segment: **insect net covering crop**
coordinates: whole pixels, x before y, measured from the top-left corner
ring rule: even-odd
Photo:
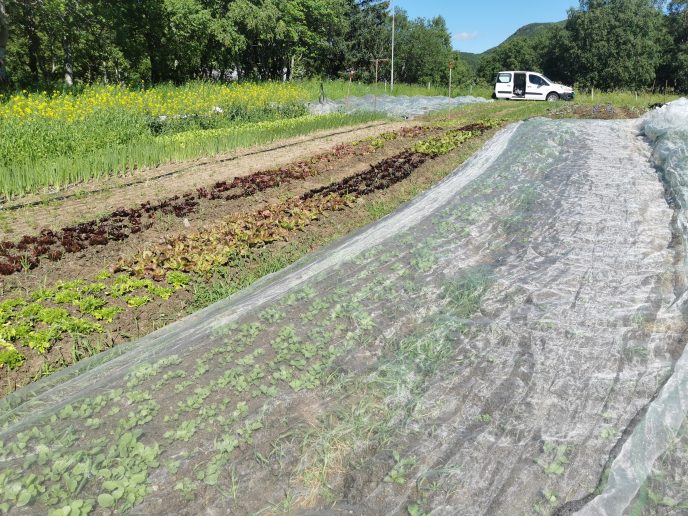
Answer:
[[[482,439],[465,440],[466,433],[445,431],[452,447],[476,447],[529,432],[537,436],[483,455],[466,454],[467,460],[488,462],[496,452],[518,460],[523,446],[534,447],[521,467],[508,469],[517,481],[522,472],[532,475],[518,493],[533,507],[546,487],[549,503],[572,485],[595,476],[569,464],[583,455],[598,467],[614,443],[599,438],[598,425],[610,410],[627,413],[634,409],[625,397],[637,382],[637,373],[666,370],[664,357],[651,357],[653,368],[640,361],[627,361],[623,388],[613,389],[614,403],[586,418],[578,417],[565,403],[575,388],[552,389],[552,378],[563,380],[565,371],[585,382],[589,375],[579,365],[586,355],[611,350],[627,329],[612,322],[616,312],[589,304],[579,309],[556,300],[571,295],[571,282],[556,283],[564,275],[577,280],[579,267],[547,268],[578,256],[580,267],[591,259],[573,247],[556,247],[550,258],[530,251],[542,241],[566,246],[548,224],[567,224],[565,204],[590,191],[590,182],[578,179],[597,170],[578,158],[583,147],[596,143],[589,130],[595,127],[612,142],[635,137],[626,122],[534,120],[504,130],[455,174],[396,213],[232,297],[137,342],[117,348],[67,369],[5,399],[0,419],[0,510],[16,507],[34,512],[74,505],[153,513],[161,507],[233,509],[232,466],[243,459],[253,464],[264,455],[261,438],[285,416],[290,424],[301,399],[324,416],[311,418],[311,426],[334,425],[353,409],[327,414],[327,405],[372,396],[374,431],[384,428],[388,444],[400,431],[417,429],[414,439],[433,434],[419,416],[409,425],[415,402],[427,404],[420,413],[426,418],[470,394],[480,398],[486,389],[506,388],[491,394],[500,396],[532,386],[533,397],[540,393],[559,417],[548,417],[549,412],[496,404],[459,410],[444,422],[463,424]],[[471,502],[489,504],[492,494],[479,486],[482,475],[463,476]],[[599,381],[614,380],[618,363],[599,359]],[[666,246],[630,273],[639,274],[666,255]],[[594,329],[567,317],[572,313],[601,318]],[[442,456],[443,439],[423,440],[433,457]],[[504,416],[519,422],[517,435],[507,432],[498,424]],[[574,212],[585,219],[578,232],[594,230],[589,209]],[[480,373],[464,380],[475,382],[475,390],[455,380],[473,367]],[[433,405],[433,386],[451,391],[451,396]],[[657,180],[636,174],[633,179],[661,193]],[[622,180],[616,186],[634,197],[637,183]],[[498,377],[514,381],[494,382],[486,371],[504,366]],[[614,215],[623,223],[626,212],[605,207],[605,216]],[[400,481],[418,474],[410,459]],[[625,288],[650,288],[652,283],[634,279]],[[647,239],[623,240],[650,252]],[[564,332],[554,321],[569,322],[576,331]],[[573,194],[562,195],[561,184],[572,185]],[[333,380],[344,391],[328,392]],[[338,449],[356,451],[356,442]],[[550,281],[537,288],[544,272]],[[451,502],[466,503],[466,496],[457,496]],[[336,380],[345,376],[358,379],[349,383]],[[575,364],[565,358],[577,352]],[[392,471],[381,472],[380,483]],[[629,150],[609,145],[618,153]],[[523,302],[509,302],[510,294]]]

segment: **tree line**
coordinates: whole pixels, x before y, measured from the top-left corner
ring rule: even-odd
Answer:
[[[135,84],[169,82],[181,83],[193,79],[286,80],[305,77],[345,77],[352,69],[357,80],[374,81],[376,62],[380,79],[389,77],[392,26],[389,1],[383,0],[117,0],[0,0],[0,79],[6,86],[45,88],[97,82]],[[436,83],[446,78],[448,61],[458,58],[451,45],[451,37],[443,17],[410,19],[402,9],[396,9],[396,80],[413,83]]]
[[[667,87],[682,92],[688,91],[688,0],[581,0],[579,8],[569,10],[567,20],[562,24],[555,24],[531,38],[519,38],[508,41],[493,51],[482,56],[477,73],[482,80],[491,81],[500,70],[538,70],[554,80],[589,88],[605,90],[626,89],[639,91],[649,89],[663,89]]]
[[[390,77],[392,19],[389,0],[0,0],[0,87],[50,89],[97,82],[125,84],[181,83],[194,79],[237,80],[287,80],[310,77],[341,78],[353,70],[355,80],[371,81]],[[558,81],[606,90],[662,88],[669,86],[679,91],[688,91],[688,0],[581,0],[578,8],[569,10],[566,22],[554,25],[530,38],[514,38],[482,56],[477,71],[472,71],[452,48],[450,33],[443,17],[411,19],[403,9],[395,9],[395,81],[436,85],[447,83],[449,63],[453,63],[455,82],[492,82],[498,71],[508,69],[537,70]]]

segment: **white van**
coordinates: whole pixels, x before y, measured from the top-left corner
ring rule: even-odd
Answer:
[[[503,71],[498,74],[496,78],[493,98],[498,99],[525,100],[545,100],[549,101],[566,100],[572,100],[575,95],[573,89],[570,87],[555,83],[541,74],[535,72],[525,71]]]

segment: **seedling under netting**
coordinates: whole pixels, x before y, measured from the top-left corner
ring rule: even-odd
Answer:
[[[637,137],[640,121],[531,120],[502,129],[482,150],[440,184],[390,216],[230,298],[136,342],[116,348],[45,379],[4,399],[0,424],[0,512],[74,514],[97,512],[173,513],[340,510],[362,513],[510,514],[582,507],[602,486],[609,463],[671,373],[683,349],[684,322],[674,289],[683,276],[683,248],[676,244],[678,230],[650,157],[651,146]]]

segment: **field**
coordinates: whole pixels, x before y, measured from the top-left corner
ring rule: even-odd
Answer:
[[[214,155],[234,149],[324,129],[350,125],[378,118],[374,115],[334,116],[315,119],[307,116],[304,102],[318,100],[319,82],[298,83],[247,84],[224,86],[207,83],[193,83],[182,87],[160,86],[149,89],[133,90],[110,86],[91,86],[76,94],[23,92],[0,100],[0,120],[4,127],[0,140],[0,191],[7,198],[23,194],[63,188],[68,185],[108,175],[130,173],[137,169],[167,162]],[[328,82],[324,87],[329,98],[339,98],[347,93],[348,87],[344,82]],[[393,94],[438,94],[439,90],[399,85]],[[369,86],[354,85],[351,94],[370,93]]]
[[[354,125],[383,118],[376,114],[336,115],[315,118],[307,115],[304,102],[318,100],[320,84],[316,81],[300,83],[239,84],[228,86],[205,83],[192,83],[181,87],[167,86],[136,90],[110,86],[91,86],[76,94],[22,92],[0,100],[0,119],[3,129],[0,139],[0,192],[6,200],[30,193],[43,194],[62,190],[72,185],[103,177],[133,174],[138,170],[171,162],[203,157],[210,157],[237,149],[321,130]],[[328,98],[337,99],[347,95],[385,94],[385,87],[331,80],[323,85]],[[642,108],[663,98],[636,97],[629,95],[597,95],[596,103],[635,106]],[[395,87],[394,95],[447,95],[442,88],[426,88],[400,84]],[[491,92],[483,88],[475,91],[456,88],[453,95],[473,93],[489,97]],[[583,96],[580,103],[591,104],[594,100]]]
[[[389,212],[449,172],[500,127],[510,121],[540,115],[563,117],[597,116],[595,109],[584,105],[528,103],[494,103],[433,115],[416,123],[377,121],[361,126],[369,117],[334,115],[287,120],[312,120],[311,131],[334,125],[360,123],[356,129],[329,130],[229,157],[216,147],[218,156],[91,182],[89,190],[71,188],[35,203],[30,196],[17,199],[0,218],[0,273],[2,280],[0,382],[5,393],[111,346],[151,331],[182,315],[187,304],[198,310],[247,286],[266,273],[278,270],[311,250]],[[203,143],[192,138],[197,133],[227,135],[233,127],[164,134],[179,145],[169,149],[179,157],[194,157],[204,152]],[[633,106],[603,112],[606,117],[635,116],[638,111]],[[254,123],[256,140],[266,137],[259,129],[284,123],[279,120]],[[164,103],[174,102],[163,95],[142,110],[166,110]],[[125,96],[117,102],[125,103],[142,97]],[[72,110],[63,104],[61,117]]]
[[[585,218],[570,235],[562,215],[577,196],[561,197],[562,184],[587,193],[579,173],[609,187],[600,203],[613,208],[615,195],[633,199],[633,187],[662,198],[658,182],[638,173],[627,186],[604,183],[614,174],[581,167],[563,179],[549,172],[597,149],[594,137],[562,122],[567,119],[624,120],[639,116],[654,99],[617,95],[570,103],[493,103],[469,106],[404,122],[369,116],[305,117],[299,102],[318,94],[316,82],[297,86],[246,86],[239,99],[224,96],[218,113],[197,118],[220,104],[208,85],[190,86],[183,99],[177,90],[126,92],[93,89],[76,98],[28,96],[1,105],[20,135],[27,125],[97,135],[112,130],[82,155],[62,142],[39,142],[21,158],[26,174],[5,185],[8,207],[0,215],[0,389],[6,395],[27,384],[30,388],[6,398],[0,429],[12,428],[12,437],[0,443],[0,459],[9,462],[55,433],[64,445],[37,453],[22,469],[14,463],[0,471],[0,513],[16,508],[70,507],[60,514],[135,510],[149,514],[181,507],[271,513],[314,510],[347,500],[356,512],[385,505],[387,511],[421,515],[435,507],[485,503],[467,462],[456,464],[457,449],[471,457],[470,441],[488,457],[489,440],[507,427],[527,435],[525,463],[506,453],[482,464],[496,473],[503,458],[530,488],[508,496],[540,514],[577,498],[588,479],[577,477],[567,492],[568,476],[584,470],[632,420],[624,392],[647,400],[667,372],[661,356],[679,351],[680,320],[672,311],[663,319],[656,312],[669,303],[669,287],[655,278],[668,273],[677,257],[668,229],[644,248],[631,238],[625,256],[644,252],[644,270],[604,268],[580,282],[588,287],[605,274],[616,274],[603,293],[611,304],[620,283],[646,304],[626,306],[635,345],[642,346],[664,332],[671,342],[649,354],[622,355],[626,376],[609,383],[608,411],[581,408],[593,422],[566,420],[565,394],[551,414],[503,412],[505,391],[485,378],[504,378],[516,403],[528,378],[545,391],[588,338],[575,317],[597,317],[594,327],[609,328],[610,343],[621,333],[598,307],[547,312],[544,300],[558,288],[567,292],[578,276],[542,266],[549,282],[529,295],[522,290],[533,279],[527,266],[558,241],[551,227],[582,243],[581,251],[562,253],[582,268],[595,251],[594,236],[655,231],[670,214],[666,207],[647,220],[622,209],[609,209],[605,217],[624,228],[596,226]],[[434,197],[420,195],[443,180],[490,140],[474,166],[493,167],[486,178],[453,176],[444,185],[441,214],[423,219]],[[367,228],[342,249],[338,240],[400,209],[406,215],[385,219],[399,239],[366,241]],[[586,441],[539,435],[528,421],[561,421]],[[36,403],[57,404],[47,428],[21,422]],[[624,164],[635,157],[611,124],[604,133]],[[508,123],[544,116],[542,142]],[[549,352],[540,372],[531,357],[547,338],[569,343]],[[602,349],[576,358],[598,366],[600,378],[615,378],[604,362]],[[201,316],[207,321],[197,332],[195,317],[167,326],[233,294]],[[146,359],[131,365],[127,355],[144,338]],[[289,266],[303,257],[304,276],[280,288],[297,271]],[[512,135],[514,147],[499,148],[495,134]],[[652,381],[635,385],[632,378],[649,367]],[[511,327],[524,327],[524,341],[511,340]],[[154,132],[146,124],[161,114],[168,116]],[[456,381],[465,386],[459,401],[451,397]],[[89,390],[89,397],[67,402],[80,388]],[[325,85],[340,97],[347,84]],[[492,160],[503,152],[511,159],[496,165]],[[111,104],[106,113],[94,108],[100,101]],[[128,160],[112,144],[127,146]],[[616,268],[622,258],[608,256]]]
[[[18,94],[0,104],[0,118],[3,128],[0,144],[0,189],[7,199],[20,194],[58,189],[68,185],[107,175],[130,173],[139,168],[177,160],[212,155],[248,145],[264,143],[317,130],[359,123],[375,116],[313,118],[308,116],[303,104],[307,97],[307,91],[301,87],[289,85],[237,85],[230,87],[200,83],[178,88],[170,86],[138,91],[114,87],[88,87],[80,95],[60,94]]]

